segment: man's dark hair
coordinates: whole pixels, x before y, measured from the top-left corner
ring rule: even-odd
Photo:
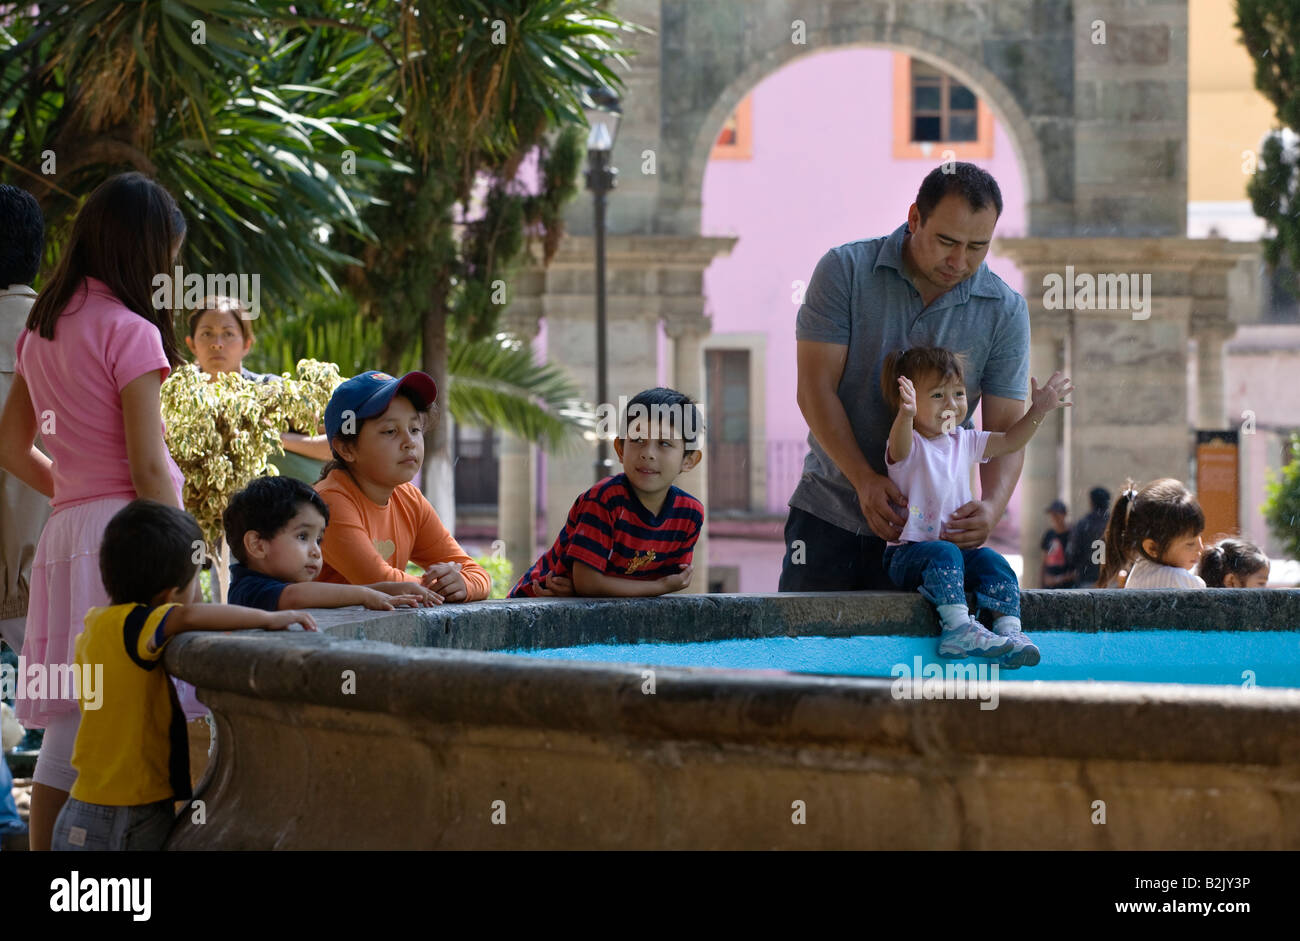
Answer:
[[[960,194],[975,212],[991,205],[999,218],[1003,210],[1003,201],[997,181],[986,171],[971,163],[959,162],[954,164],[944,164],[931,171],[922,182],[915,201],[922,225],[942,199],[951,193]]]
[[[44,218],[38,202],[28,191],[4,183],[0,188],[0,230],[6,234],[0,241],[0,288],[16,284],[31,285],[37,275],[44,246]]]
[[[1110,494],[1108,490],[1103,487],[1095,487],[1090,491],[1089,496],[1091,506],[1094,511],[1106,511],[1110,505]]]
[[[283,530],[304,504],[313,505],[329,523],[329,507],[314,489],[296,478],[280,476],[262,476],[254,479],[242,490],[233,495],[223,515],[225,538],[232,554],[240,564],[248,564],[243,538],[248,531],[253,531],[266,540],[272,539]]]
[[[697,442],[703,431],[703,423],[698,407],[690,397],[678,391],[663,387],[656,387],[637,394],[628,403],[622,426],[622,437],[627,438],[630,426],[634,432],[638,423],[643,426],[648,423],[660,424],[666,421],[671,429],[682,436],[684,443],[684,451],[688,454],[698,449]]]
[[[116,513],[106,527],[100,549],[99,562],[102,581],[114,605],[132,603],[149,604],[158,593],[173,588],[184,588],[195,577],[202,555],[203,535],[195,519],[187,512],[152,500],[136,499]]]

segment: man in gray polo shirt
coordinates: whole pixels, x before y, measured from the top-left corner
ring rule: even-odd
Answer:
[[[1029,377],[1029,320],[1026,302],[983,263],[1002,209],[1001,191],[989,173],[968,162],[937,168],[924,179],[905,224],[886,237],[849,243],[832,249],[818,262],[797,317],[798,404],[810,428],[810,450],[801,480],[790,500],[780,591],[895,590],[882,567],[885,541],[899,538],[907,499],[886,476],[884,452],[893,418],[880,390],[881,365],[886,352],[920,346],[943,347],[966,354],[968,416],[983,400],[983,429],[1006,432],[1024,413]],[[1023,466],[1023,450],[980,465],[982,497],[960,507],[940,535],[963,549],[981,546],[1004,512]]]

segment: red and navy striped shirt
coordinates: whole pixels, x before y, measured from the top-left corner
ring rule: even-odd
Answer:
[[[703,506],[698,500],[676,487],[670,487],[658,516],[652,515],[638,498],[622,472],[598,483],[576,500],[555,543],[518,581],[508,597],[536,597],[536,587],[550,574],[572,578],[572,563],[577,560],[607,575],[651,580],[678,573],[682,564],[690,564],[703,522]]]

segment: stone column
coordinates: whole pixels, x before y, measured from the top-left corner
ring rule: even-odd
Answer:
[[[1014,259],[1024,273],[1036,347],[1040,344],[1035,309],[1057,316],[1064,325],[1069,359],[1064,368],[1076,388],[1066,444],[1069,454],[1068,504],[1077,512],[1087,508],[1087,490],[1100,484],[1115,494],[1128,476],[1141,484],[1158,477],[1188,478],[1192,443],[1188,420],[1187,372],[1190,336],[1227,337],[1234,329],[1227,316],[1228,278],[1239,259],[1226,240],[1171,238],[1031,238],[998,240],[998,253]],[[1031,490],[1026,514],[1041,514],[1043,500]],[[1213,395],[1222,424],[1222,379]],[[1031,548],[1026,545],[1026,570]],[[1023,479],[1034,480],[1028,469]]]
[[[697,320],[685,321],[675,319],[665,320],[665,329],[673,344],[672,387],[692,398],[697,404],[701,421],[707,417],[706,384],[703,351],[703,342],[709,331],[709,321],[702,317]],[[693,574],[691,586],[683,593],[707,593],[708,589],[708,462],[711,458],[706,437],[703,449],[703,459],[695,469],[679,478],[677,485],[700,500],[706,511],[705,525],[693,552]]]
[[[1159,2],[1137,5],[1121,0],[1073,0],[1064,34],[1073,38],[1072,84],[1074,92],[1073,121],[1065,124],[1073,131],[1074,151],[1068,166],[1049,169],[1049,173],[1071,174],[1074,217],[1072,235],[1104,237],[1116,232],[1131,236],[1177,237],[1186,232],[1188,107],[1188,3]]]
[[[1020,546],[1023,559],[1022,588],[1042,588],[1041,579],[1042,552],[1040,540],[1046,525],[1044,510],[1050,503],[1064,494],[1065,486],[1060,476],[1059,452],[1064,438],[1065,408],[1046,417],[1025,450],[1025,461],[1019,484],[1022,494],[1020,505]],[[1030,373],[1042,386],[1054,371],[1064,370],[1063,347],[1065,325],[1049,311],[1041,311],[1041,296],[1030,301],[1031,324]],[[1030,403],[1026,389],[1026,411]]]
[[[1228,428],[1225,409],[1224,390],[1224,344],[1236,328],[1207,328],[1195,331],[1194,335],[1197,345],[1198,427],[1207,430]]]
[[[498,514],[498,537],[504,544],[503,552],[511,564],[515,580],[535,561],[537,546],[536,512],[537,502],[536,483],[537,461],[537,446],[508,433],[503,433],[499,454]]]
[[[503,431],[499,455],[498,512],[498,537],[504,544],[504,554],[511,564],[515,580],[534,562],[537,549],[537,445]],[[537,335],[540,298],[534,293],[542,287],[541,278],[527,272],[519,281],[521,290],[532,289],[531,296],[514,298],[510,307],[502,319],[499,327],[530,346]]]

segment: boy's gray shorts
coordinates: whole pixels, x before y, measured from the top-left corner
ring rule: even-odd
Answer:
[[[56,821],[51,848],[55,850],[82,851],[135,850],[160,851],[175,822],[174,801],[168,799],[144,805],[114,806],[91,804],[70,798],[65,803]]]

